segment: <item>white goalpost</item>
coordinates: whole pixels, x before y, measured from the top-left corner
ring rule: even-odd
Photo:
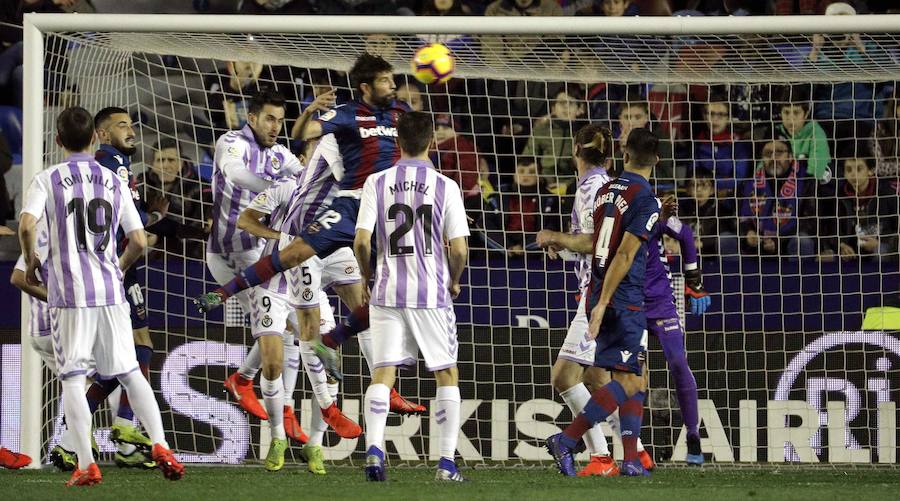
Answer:
[[[700,212],[685,218],[697,234],[706,286],[714,295],[714,308],[703,318],[686,315],[678,246],[671,246],[676,298],[685,329],[688,360],[697,377],[704,451],[714,462],[814,462],[897,463],[896,402],[900,401],[900,336],[890,331],[860,332],[865,308],[882,305],[881,297],[898,291],[896,228],[882,238],[885,257],[852,265],[814,258],[787,246],[774,257],[747,254],[740,231],[761,217],[741,215],[767,142],[792,142],[778,135],[782,106],[800,105],[827,130],[829,156],[805,200],[818,206],[818,213],[797,215],[801,225],[831,220],[810,237],[818,255],[837,250],[843,237],[839,204],[844,161],[859,157],[887,166],[900,148],[888,152],[881,144],[881,121],[900,112],[887,89],[900,97],[900,15],[863,16],[559,18],[26,14],[24,25],[25,57],[23,187],[42,169],[62,159],[54,140],[54,118],[65,106],[77,104],[94,113],[104,106],[121,106],[135,116],[139,147],[132,161],[137,172],[152,172],[154,156],[165,141],[175,144],[184,165],[175,183],[184,194],[186,179],[208,192],[212,141],[244,119],[241,103],[249,89],[265,85],[289,93],[289,114],[321,87],[336,88],[342,101],[353,95],[345,73],[362,51],[374,51],[394,65],[399,84],[460,137],[434,156],[458,167],[468,161],[478,182],[472,191],[473,257],[465,276],[467,287],[456,308],[460,323],[460,378],[463,424],[459,453],[466,463],[548,461],[540,443],[571,417],[550,386],[550,370],[577,304],[570,263],[549,260],[528,240],[532,221],[565,231],[575,177],[571,165],[571,138],[579,125],[593,121],[619,132],[626,128],[627,110],[645,114],[644,125],[660,132],[669,146],[654,182],[659,190],[693,201],[699,169],[733,163],[735,188],[723,190],[713,175],[713,199],[730,208],[713,214],[715,235]],[[233,464],[263,456],[267,431],[221,397],[221,381],[241,362],[252,340],[232,307],[223,318],[196,314],[189,299],[211,286],[202,259],[202,240],[191,240],[182,246],[162,246],[149,257],[143,271],[156,355],[151,371],[170,443],[184,461]],[[22,305],[20,450],[45,463],[60,411],[58,387],[30,347],[27,301]],[[684,459],[683,421],[659,343],[653,341],[650,354],[651,380],[643,439],[663,459]],[[435,417],[390,418],[387,434],[392,461],[433,461],[437,446],[426,439]],[[455,50],[456,72],[447,86],[420,87],[409,74],[409,62],[417,47],[438,40]],[[358,422],[368,374],[353,342],[344,350],[343,410]],[[435,394],[425,372],[401,377],[401,394],[425,402]],[[328,437],[326,459],[340,461],[360,459],[363,443]],[[533,188],[513,174],[523,158],[537,164],[540,175]],[[204,226],[209,209],[196,199],[197,211],[175,214],[181,223]],[[306,428],[310,408],[308,384],[299,384],[296,407]],[[728,123],[714,135],[730,138],[728,154],[712,138],[716,112]],[[250,77],[239,77],[226,65],[234,60],[250,64]],[[847,103],[855,110],[850,117],[818,115]],[[863,49],[847,49],[843,36],[860,33]],[[850,84],[851,98],[836,97],[836,85]],[[793,159],[811,167],[817,158],[797,152]],[[823,34],[818,60],[808,56]],[[289,115],[282,139],[286,141],[294,117]],[[857,50],[853,58],[841,59],[844,50]],[[523,216],[509,219],[513,207]]]

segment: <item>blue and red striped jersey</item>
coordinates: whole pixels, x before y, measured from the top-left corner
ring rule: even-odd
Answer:
[[[631,267],[613,294],[610,306],[621,309],[641,310],[644,305],[644,283],[647,258],[647,241],[654,230],[661,208],[661,203],[654,194],[647,180],[638,174],[626,171],[620,177],[605,185],[599,190],[595,199],[592,270],[586,313],[589,318],[593,307],[598,303],[607,271],[626,232],[638,237],[641,242],[641,248],[635,256]]]
[[[369,175],[391,168],[399,159],[400,151],[397,142],[397,131],[396,126],[399,116],[410,110],[406,103],[393,99],[388,106],[383,108],[376,108],[360,100],[351,100],[345,104],[325,113],[317,119],[322,126],[322,135],[334,134],[342,160],[342,169],[333,169],[340,190],[354,190],[361,189]]]

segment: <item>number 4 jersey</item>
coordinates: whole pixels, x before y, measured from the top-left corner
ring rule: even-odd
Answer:
[[[74,154],[65,161],[37,174],[24,198],[22,213],[28,213],[39,219],[46,218],[48,230],[47,282],[49,306],[59,308],[92,307],[120,304],[126,300],[116,250],[115,233],[120,226],[126,234],[143,227],[128,186],[116,173],[101,166],[88,154]]]
[[[444,308],[453,304],[449,293],[450,277],[444,242],[469,235],[467,220],[459,187],[454,181],[437,172],[428,160],[399,160],[395,166],[371,176],[365,181],[356,228],[372,231],[377,242],[377,262],[370,304],[380,306],[411,308]]]
[[[647,180],[639,175],[626,171],[618,178],[607,184],[598,191],[595,201],[594,224],[594,254],[586,314],[590,317],[593,308],[599,300],[608,269],[626,232],[640,239],[641,244],[629,270],[618,286],[612,297],[611,306],[618,309],[642,310],[644,303],[644,281],[647,258],[647,241],[657,222],[661,206]]]

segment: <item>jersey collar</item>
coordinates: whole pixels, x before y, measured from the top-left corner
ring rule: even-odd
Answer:
[[[112,156],[118,156],[121,160],[121,164],[127,167],[130,166],[130,157],[121,152],[116,148],[109,144],[101,144],[98,149],[107,153]]]
[[[88,153],[73,153],[65,159],[65,162],[76,162],[81,161],[94,160],[94,156],[93,156]],[[102,150],[102,145],[101,148]]]
[[[588,170],[582,177],[578,179],[577,183],[577,187],[579,187],[588,179],[596,175],[601,175],[606,176],[607,172],[605,168],[599,166],[595,166]]]
[[[430,160],[406,159],[399,159],[396,164],[398,166],[421,167],[431,168],[435,168]]]

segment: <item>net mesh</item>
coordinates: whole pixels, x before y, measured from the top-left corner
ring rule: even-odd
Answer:
[[[651,127],[665,138],[654,186],[679,198],[682,220],[693,227],[714,306],[704,317],[684,316],[683,280],[676,273],[675,290],[686,335],[687,356],[699,388],[704,452],[717,461],[843,461],[895,463],[895,431],[900,341],[891,332],[858,333],[866,307],[882,306],[882,297],[897,290],[896,192],[879,191],[875,220],[841,220],[845,161],[871,158],[881,186],[896,182],[897,164],[896,105],[887,99],[900,72],[896,34],[863,34],[864,50],[854,50],[852,37],[827,37],[816,61],[809,60],[813,35],[779,36],[612,37],[316,35],[167,33],[55,33],[45,36],[45,165],[62,160],[53,140],[55,115],[66,105],[78,104],[93,112],[107,105],[124,106],[135,117],[139,147],[131,162],[140,181],[152,173],[160,142],[175,140],[182,167],[164,195],[173,202],[169,217],[201,230],[210,216],[211,149],[217,136],[246,122],[246,97],[260,85],[274,86],[289,96],[288,123],[320,88],[337,88],[340,102],[351,98],[345,71],[364,49],[381,54],[396,65],[400,97],[445,119],[458,135],[451,147],[438,146],[435,160],[462,183],[473,224],[472,257],[465,278],[468,285],[456,306],[460,327],[460,384],[463,401],[459,452],[466,463],[548,460],[541,441],[572,417],[551,388],[549,373],[577,304],[571,263],[548,260],[532,241],[539,227],[567,230],[574,179],[571,139],[580,124],[592,121],[611,127],[617,136],[633,127]],[[155,245],[143,268],[155,354],[151,370],[170,444],[188,461],[235,463],[260,457],[268,435],[223,397],[221,382],[241,362],[252,340],[236,304],[215,316],[199,317],[190,305],[190,297],[215,285],[205,270],[203,239],[168,239]],[[758,211],[742,215],[741,208],[777,195],[750,189],[765,169],[763,152],[784,146],[818,174],[806,176],[796,205],[780,206],[774,221],[796,219],[808,238],[767,237],[762,227],[774,219]],[[650,395],[643,439],[659,458],[683,459],[684,437],[674,383],[658,340],[650,339]],[[436,460],[433,417],[392,418],[386,434],[392,461]],[[412,53],[425,41],[442,40],[455,50],[458,77],[445,86],[419,87],[406,74]],[[361,422],[360,404],[368,377],[355,343],[345,346],[341,405],[346,415]],[[824,144],[804,145],[781,137],[785,103],[794,103],[822,128]],[[56,443],[60,411],[57,382],[45,373],[43,450]],[[400,393],[423,402],[435,395],[434,381],[422,370],[400,377]],[[326,459],[360,460],[364,442],[327,437]],[[864,260],[816,260],[855,238],[851,251],[875,254]],[[311,394],[302,374],[295,397],[304,428],[308,427]],[[537,158],[539,186],[514,175],[521,158]],[[746,228],[758,228],[763,256],[747,247]],[[114,451],[102,430],[109,419],[101,414],[98,436],[103,452]],[[874,234],[881,238],[877,251],[862,251],[859,242]],[[146,201],[163,195],[150,182],[140,185]],[[678,245],[666,242],[677,272]]]

